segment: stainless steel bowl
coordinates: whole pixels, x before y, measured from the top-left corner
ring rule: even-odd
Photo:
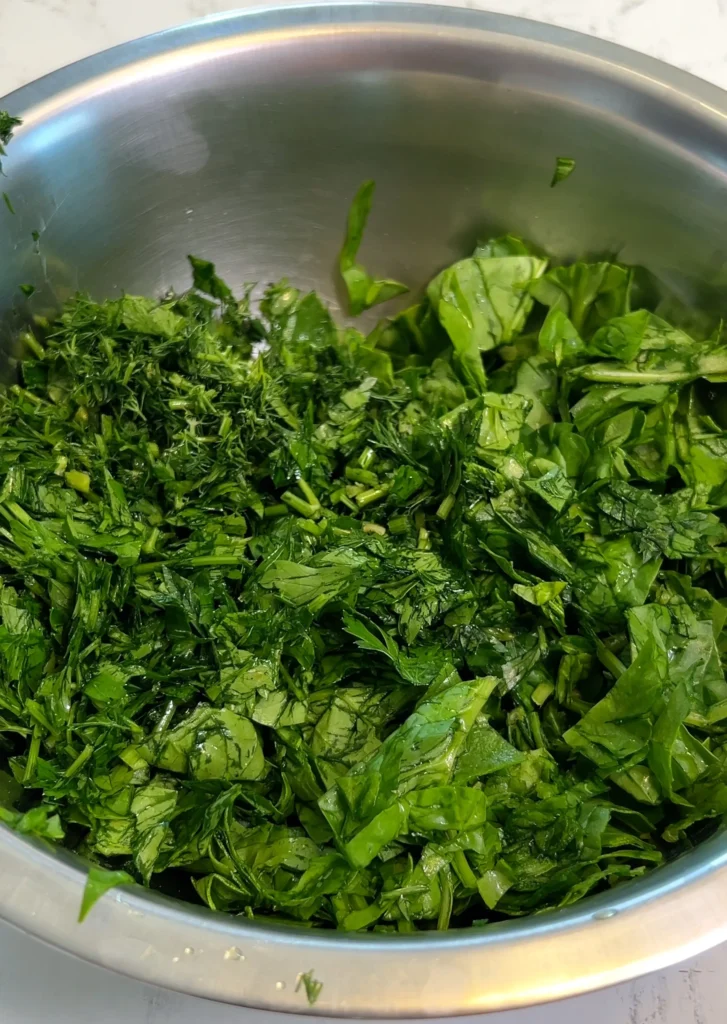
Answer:
[[[188,286],[187,252],[215,259],[228,281],[267,281],[284,274],[336,302],[333,267],[348,201],[362,178],[375,177],[379,191],[362,257],[379,273],[421,282],[490,229],[520,232],[560,256],[607,250],[648,266],[685,299],[720,293],[727,235],[727,94],[678,71],[608,43],[519,19],[431,6],[358,3],[261,11],[215,18],[114,49],[50,75],[0,102],[25,120],[5,159],[5,183],[17,214],[3,212],[0,236],[0,309],[11,310],[21,282],[38,286],[33,308],[51,307],[79,287],[102,297],[123,289],[151,293]],[[66,950],[131,976],[201,996],[262,1007],[311,1012],[296,979],[311,968],[324,987],[313,1013],[359,1016],[425,1016],[499,1009],[554,999],[626,979],[696,953],[727,938],[727,837],[718,835],[676,863],[567,910],[472,931],[395,938],[264,928],[135,890],[117,890],[104,897],[83,926],[76,922],[85,875],[80,863],[3,830],[0,834],[0,912],[5,919]],[[578,167],[566,186],[547,187],[557,154],[576,158]]]

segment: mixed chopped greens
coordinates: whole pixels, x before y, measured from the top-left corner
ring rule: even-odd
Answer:
[[[336,325],[320,299],[283,281],[268,288],[257,309],[218,277],[211,262],[191,257],[194,288],[160,302],[132,295],[100,303],[76,295],[57,319],[21,336],[24,355],[0,405],[0,703],[2,820],[29,835],[62,842],[95,863],[83,912],[111,885],[135,880],[226,912],[350,930],[407,931],[471,925],[564,905],[643,873],[701,839],[727,813],[727,685],[724,674],[727,434],[711,413],[717,383],[727,380],[727,348],[719,334],[692,337],[644,305],[634,271],[613,261],[555,266],[519,238],[508,236],[486,242],[432,279],[422,300],[365,334]],[[403,292],[399,282],[373,279],[356,259],[374,188],[370,181],[356,194],[340,264],[354,312]],[[319,983],[302,974],[309,997]]]

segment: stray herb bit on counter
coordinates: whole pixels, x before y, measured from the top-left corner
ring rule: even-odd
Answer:
[[[300,974],[296,986],[297,993],[303,985],[306,994],[307,1000],[310,1006],[314,1006],[318,999],[323,988],[323,983],[315,979],[313,970]]]
[[[76,294],[55,319],[21,335],[28,355],[0,400],[0,590],[1,820],[23,833],[62,843],[93,862],[81,916],[108,887],[131,881],[250,918],[385,934],[460,927],[561,907],[640,875],[692,846],[718,826],[727,810],[727,685],[724,674],[727,440],[716,397],[727,376],[727,347],[719,333],[692,335],[636,301],[633,270],[615,262],[551,265],[519,238],[508,236],[487,241],[435,277],[419,302],[365,332],[337,325],[322,300],[283,281],[268,287],[258,308],[219,278],[212,262],[191,258],[194,288],[160,302],[131,294],[101,302]],[[368,182],[355,198],[343,264],[354,304],[363,309],[386,292],[354,263],[373,190]],[[312,1003],[321,986],[309,971],[300,978]]]
[[[550,185],[551,189],[570,176],[575,169],[577,163],[574,159],[566,157],[557,157],[555,168]]]

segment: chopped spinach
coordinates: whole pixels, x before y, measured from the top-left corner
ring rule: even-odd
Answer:
[[[725,680],[727,433],[711,410],[712,394],[727,377],[727,350],[719,335],[693,338],[632,302],[632,270],[608,262],[551,267],[520,238],[493,239],[435,277],[420,302],[364,333],[337,325],[320,299],[283,281],[268,288],[257,310],[219,278],[212,262],[190,257],[194,288],[160,302],[132,295],[99,303],[77,294],[45,330],[24,335],[26,356],[0,403],[0,819],[22,833],[64,843],[94,863],[81,915],[111,886],[133,880],[251,918],[382,932],[440,929],[560,907],[639,875],[693,844],[727,812],[727,684]],[[374,189],[366,182],[351,207],[341,267],[354,312],[399,293],[404,286],[372,279],[356,260]],[[311,972],[299,976],[312,1003],[321,989]]]

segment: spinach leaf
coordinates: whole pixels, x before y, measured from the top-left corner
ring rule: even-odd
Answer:
[[[193,284],[194,288],[222,302],[228,302],[233,299],[232,291],[226,283],[216,275],[214,263],[193,256],[187,256],[193,272]]]
[[[370,212],[376,184],[370,180],[362,184],[356,194],[349,210],[345,239],[339,255],[339,268],[348,292],[350,313],[356,315],[373,306],[387,301],[408,291],[408,287],[394,280],[372,278],[368,273],[356,260]]]
[[[629,313],[631,274],[628,269],[617,264],[603,262],[594,264],[576,263],[567,266],[553,268],[531,285],[530,291],[537,300],[553,309],[560,310],[568,316],[577,332],[587,338],[597,329],[613,318]]]
[[[92,867],[89,871],[79,914],[79,922],[82,922],[99,899],[111,889],[121,885],[134,884],[134,879],[126,871],[111,871],[96,867]]]
[[[481,354],[513,339],[522,329],[532,306],[529,286],[544,273],[547,261],[528,255],[481,258],[477,257],[461,261],[446,269],[429,284],[428,297],[436,316],[452,342],[456,362],[464,383],[478,393],[485,390],[486,379]]]

